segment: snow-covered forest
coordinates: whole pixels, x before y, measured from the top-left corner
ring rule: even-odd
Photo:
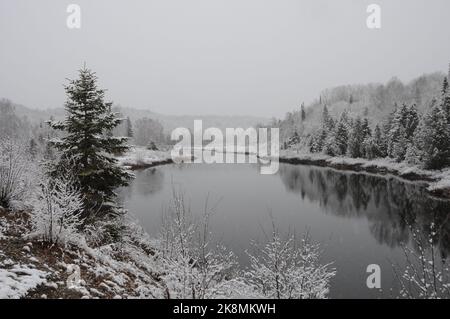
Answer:
[[[12,104],[4,99],[1,104],[0,123],[0,298],[195,298],[326,298],[329,291],[329,284],[336,272],[331,264],[323,264],[320,259],[321,249],[307,237],[300,239],[282,232],[274,225],[267,243],[254,243],[255,252],[248,252],[252,264],[242,270],[231,251],[210,241],[209,219],[213,209],[206,208],[201,220],[194,219],[185,201],[182,191],[174,189],[172,202],[164,216],[164,223],[159,237],[151,238],[117,201],[117,188],[127,186],[134,174],[125,167],[130,142],[146,146],[146,151],[153,153],[163,141],[162,130],[157,121],[144,118],[133,123],[114,111],[112,103],[106,102],[104,91],[97,87],[97,77],[91,70],[84,68],[79,71],[79,77],[65,85],[67,100],[65,106],[66,116],[59,121],[53,118],[34,124],[16,115]]]
[[[285,119],[280,121],[272,120],[272,125],[279,126],[282,132],[282,146],[285,150],[284,154],[304,154],[313,153],[326,155],[334,158],[367,159],[367,166],[373,165],[378,166],[380,159],[386,160],[383,168],[391,168],[400,163],[417,171],[424,170],[438,171],[443,170],[442,176],[437,178],[440,188],[449,188],[448,169],[450,165],[450,93],[448,77],[441,74],[423,75],[407,85],[394,78],[385,85],[346,86],[324,91],[318,102],[307,108],[302,104],[300,110],[288,113]],[[347,159],[346,163],[350,164],[355,162]]]

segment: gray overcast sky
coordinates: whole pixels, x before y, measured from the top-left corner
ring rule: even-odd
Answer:
[[[0,96],[28,106],[41,108],[62,106],[65,98],[62,86],[66,78],[73,78],[84,61],[98,74],[102,86],[108,89],[108,98],[124,106],[150,109],[157,112],[171,114],[208,114],[280,116],[298,105],[303,100],[307,103],[317,97],[321,89],[342,84],[374,82],[383,82],[394,76],[406,81],[423,73],[446,70],[450,61],[450,1],[445,0],[178,0],[81,1],[41,0],[0,0]],[[382,9],[382,29],[370,31],[366,26],[366,8],[369,3],[378,3]],[[69,3],[80,4],[82,12],[82,25],[80,30],[71,30],[66,27],[66,8]]]

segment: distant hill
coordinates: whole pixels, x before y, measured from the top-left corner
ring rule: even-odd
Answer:
[[[307,135],[316,129],[320,124],[324,105],[326,105],[331,115],[336,118],[346,109],[351,117],[357,117],[355,116],[367,117],[373,125],[382,121],[393,111],[396,102],[399,106],[403,103],[411,104],[415,103],[419,111],[423,113],[429,106],[434,98],[439,98],[445,73],[437,72],[423,75],[405,84],[397,78],[393,78],[384,84],[378,83],[373,83],[362,85],[345,85],[323,90],[317,100],[305,107],[306,119],[302,123],[301,118],[300,108],[287,113],[285,118],[276,124],[280,129],[282,139],[287,139],[296,131],[301,135]]]
[[[149,110],[145,110],[118,106],[114,108],[119,111],[125,117],[129,117],[133,122],[141,118],[150,118],[159,121],[163,127],[166,134],[169,134],[174,128],[183,127],[192,128],[195,119],[202,119],[204,128],[211,127],[216,127],[222,129],[229,127],[233,128],[238,127],[247,128],[261,123],[262,124],[270,122],[268,118],[253,116],[234,116],[212,115],[168,115],[156,113]],[[26,117],[29,122],[34,124],[48,120],[52,115],[55,120],[59,120],[64,118],[65,112],[63,108],[50,109],[42,110],[30,108],[25,106],[13,103],[15,109],[15,113],[21,118]]]

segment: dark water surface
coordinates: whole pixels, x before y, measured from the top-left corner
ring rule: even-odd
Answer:
[[[263,229],[270,229],[270,211],[280,231],[301,233],[308,229],[313,240],[321,244],[324,262],[333,262],[338,273],[332,282],[330,298],[386,298],[396,294],[395,278],[391,263],[402,263],[404,259],[401,244],[410,242],[411,237],[408,225],[413,225],[427,232],[433,221],[440,229],[435,242],[444,258],[450,250],[450,202],[429,198],[420,183],[409,183],[396,178],[338,171],[331,169],[299,165],[281,164],[277,175],[260,175],[258,166],[247,164],[183,164],[163,166],[136,172],[136,178],[129,187],[122,190],[121,195],[125,206],[135,215],[150,234],[156,236],[160,228],[162,209],[170,204],[173,185],[183,188],[193,214],[202,215],[207,195],[211,204],[220,200],[211,222],[214,240],[221,242],[236,253],[242,266],[248,262],[245,252],[250,246],[251,240],[264,240]],[[380,264],[382,291],[368,289],[366,285],[366,269],[369,264]]]

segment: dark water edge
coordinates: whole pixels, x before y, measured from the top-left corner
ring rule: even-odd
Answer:
[[[382,176],[389,175],[395,176],[406,181],[415,181],[424,182],[427,187],[429,182],[434,182],[435,180],[429,176],[420,174],[414,172],[404,173],[400,173],[399,171],[385,167],[381,167],[373,165],[364,165],[360,163],[356,163],[352,164],[348,163],[331,163],[325,159],[298,158],[294,157],[279,157],[279,163],[286,163],[296,165],[307,165],[332,168],[338,170],[356,172],[363,172],[375,174]],[[450,188],[448,189],[442,189],[430,191],[425,189],[427,193],[438,198],[446,199],[450,200]]]

